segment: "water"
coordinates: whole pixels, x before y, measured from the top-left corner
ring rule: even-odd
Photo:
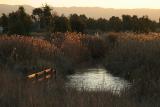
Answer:
[[[91,69],[85,69],[77,70],[75,74],[70,75],[67,77],[69,80],[66,85],[70,87],[74,87],[78,89],[78,90],[82,90],[82,89],[86,90],[99,91],[109,91],[118,92],[128,86],[129,84],[128,82],[118,77],[115,77],[109,73],[103,68],[93,68]]]

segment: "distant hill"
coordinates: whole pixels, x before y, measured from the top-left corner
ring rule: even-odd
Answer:
[[[2,13],[6,13],[7,14],[13,11],[16,11],[20,5],[12,5],[0,4],[0,16]],[[28,5],[23,5],[27,13],[31,14],[33,9],[33,7]]]
[[[102,17],[102,18],[106,18],[108,19],[112,16],[116,16],[121,17],[123,13],[124,14],[135,15],[140,16],[147,15],[153,20],[159,21],[160,15],[160,9],[117,9],[107,8],[91,7],[54,7],[54,9],[53,10],[57,12],[57,14],[61,15],[62,14],[66,15],[67,17],[70,14],[76,13],[79,14],[84,14],[89,17],[96,18],[96,19]],[[10,5],[0,4],[0,16],[3,13],[7,13],[17,10],[19,6],[17,5]],[[28,5],[24,5],[25,8],[27,13],[31,14],[33,9],[35,8],[33,7]]]

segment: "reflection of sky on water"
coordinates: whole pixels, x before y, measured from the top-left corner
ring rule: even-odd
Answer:
[[[75,87],[79,89],[94,90],[105,90],[118,91],[122,89],[127,86],[128,83],[122,79],[118,77],[113,77],[111,74],[107,73],[108,72],[104,69],[95,68],[91,69],[86,69],[78,70],[77,73],[72,75],[68,76],[69,82],[68,81],[67,86]]]

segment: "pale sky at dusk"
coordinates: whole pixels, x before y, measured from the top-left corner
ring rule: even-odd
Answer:
[[[69,7],[73,6],[84,7],[96,7],[113,8],[152,8],[156,9],[160,8],[160,0],[0,0],[0,4],[4,4],[19,5],[25,4],[30,5],[36,7],[41,6],[46,3],[50,5],[50,6],[59,7]]]

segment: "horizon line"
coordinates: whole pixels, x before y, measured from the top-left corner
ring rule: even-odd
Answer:
[[[141,9],[155,10],[156,10],[160,9],[160,8],[142,8],[144,7],[140,8],[119,8],[111,7],[107,7],[93,6],[55,6],[45,3],[48,5],[53,8],[55,7],[56,8],[95,8],[108,9],[113,9],[117,10],[115,9],[120,10],[124,9],[125,11],[125,9],[128,10]],[[45,4],[43,4],[40,6],[34,6],[27,4],[16,4],[18,5],[12,4],[1,4],[0,2],[0,5],[4,5],[17,6],[29,6],[35,8],[41,7]]]

